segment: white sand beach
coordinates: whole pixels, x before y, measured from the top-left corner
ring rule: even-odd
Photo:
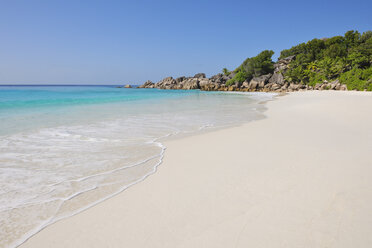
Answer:
[[[240,126],[168,141],[164,159],[157,172],[142,182],[133,186],[116,196],[72,217],[60,221],[47,227],[19,247],[25,248],[85,248],[106,247],[155,248],[206,247],[210,248],[251,247],[257,248],[278,247],[338,247],[372,247],[372,94],[368,92],[308,91],[287,94],[267,103],[266,118]]]

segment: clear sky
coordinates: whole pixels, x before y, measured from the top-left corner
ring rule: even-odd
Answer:
[[[209,76],[216,74],[224,67],[234,69],[247,57],[254,56],[261,51],[267,49],[275,50],[275,60],[281,50],[311,39],[340,35],[352,29],[362,32],[372,29],[372,0],[337,0],[287,1],[283,0],[229,1],[197,1],[191,0],[175,1],[119,1],[35,0],[0,0],[0,84],[140,84],[147,80],[157,81],[167,76],[189,76],[199,72],[204,72]]]

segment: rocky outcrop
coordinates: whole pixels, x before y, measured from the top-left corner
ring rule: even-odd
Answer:
[[[206,74],[204,73],[198,73],[194,75],[194,78],[206,78]]]
[[[159,82],[155,84],[155,87],[161,89],[178,89],[178,85],[179,85],[173,77],[169,77],[165,78]]]
[[[320,83],[315,85],[313,88],[315,90],[339,90],[343,91],[347,90],[347,89],[346,85],[340,83],[339,80],[336,80],[331,82],[325,81],[321,84]]]
[[[188,78],[180,82],[180,89],[188,89],[186,90],[195,89],[199,89],[200,87],[200,81],[196,78]]]
[[[306,90],[347,90],[347,86],[342,84],[337,80],[330,82],[324,81],[323,83],[312,86],[306,85],[299,83],[290,83],[285,80],[284,74],[289,67],[289,65],[296,56],[291,56],[279,60],[274,65],[274,69],[273,73],[268,74],[255,77],[248,81],[242,83],[236,82],[228,87],[225,83],[236,75],[232,72],[228,75],[220,73],[209,78],[208,79],[204,73],[198,73],[191,77],[182,76],[175,79],[171,77],[168,77],[154,84],[153,82],[147,81],[142,85],[137,88],[183,89],[187,90],[198,89],[205,91],[245,91],[250,92],[254,91],[269,92],[288,92]]]
[[[132,88],[132,86],[128,84],[123,87],[125,88]]]
[[[155,84],[151,81],[149,80],[147,81],[143,84],[137,87],[140,88],[155,88]]]
[[[267,84],[272,76],[272,74],[266,74],[268,75],[264,75],[257,77],[252,78],[250,81],[246,81],[241,84],[240,87],[240,88],[245,89],[250,91],[254,91],[258,89],[264,89]]]
[[[216,75],[211,78],[206,78],[206,75],[203,73],[199,73],[192,77],[184,77],[184,76],[174,79],[170,77],[165,78],[155,84],[150,81],[145,82],[143,85],[139,86],[139,88],[148,88],[171,89],[183,89],[188,90],[192,89],[213,90],[219,90],[220,87],[225,85],[227,80],[231,79],[230,78],[221,74]]]
[[[274,71],[272,76],[269,81],[269,85],[270,84],[275,88],[281,88],[285,85],[284,74],[285,72],[289,67],[290,62],[294,59],[295,59],[295,56],[290,56],[283,59],[278,60],[278,62],[274,64]]]
[[[206,78],[202,79],[199,84],[201,90],[209,91],[213,91],[224,90],[227,80],[231,79],[230,78],[230,77],[224,75],[220,73],[220,74],[215,75],[208,79]]]
[[[167,77],[160,81],[155,84],[151,84],[147,82],[139,87],[144,88],[149,88],[170,89],[188,89],[186,90],[194,89],[198,89],[200,88],[199,83],[199,78],[190,77],[188,78],[184,77],[180,77],[176,79],[174,79],[171,77]]]

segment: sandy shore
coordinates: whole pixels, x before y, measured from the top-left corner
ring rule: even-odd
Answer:
[[[122,193],[82,213],[51,225],[24,243],[21,247],[47,248],[70,247],[77,248],[128,247],[132,248],[221,247],[287,247],[372,247],[372,93],[323,91],[319,92],[299,92],[290,94],[268,103],[267,118],[237,127],[166,142],[167,149],[164,161],[157,173]]]

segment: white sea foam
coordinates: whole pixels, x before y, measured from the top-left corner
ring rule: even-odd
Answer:
[[[273,98],[270,94],[231,95],[217,93],[180,98],[136,105],[127,105],[117,104],[74,109],[65,114],[66,121],[63,125],[57,124],[9,134],[1,136],[0,143],[0,227],[0,247],[16,247],[31,236],[52,223],[80,212],[110,197],[143,180],[155,172],[163,158],[165,148],[160,142],[163,138],[183,133],[192,133],[203,129],[233,125],[263,117],[261,111],[264,107],[258,102]],[[55,116],[51,115],[47,121],[52,124]]]

